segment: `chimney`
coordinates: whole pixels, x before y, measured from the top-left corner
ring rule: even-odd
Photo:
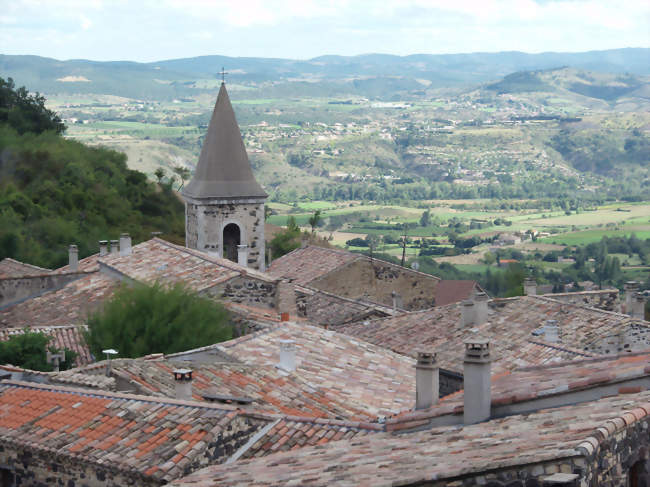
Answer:
[[[71,271],[75,272],[78,271],[78,249],[76,245],[73,244],[69,246],[68,253],[69,260],[68,265]]]
[[[291,372],[295,371],[296,367],[295,344],[294,340],[286,339],[288,340],[280,340],[280,361],[277,367],[286,372]]]
[[[245,244],[240,244],[242,245],[237,245],[238,259],[238,264],[244,267],[246,267],[248,263],[247,261],[248,257],[248,250],[247,252],[248,246]]]
[[[537,294],[537,284],[535,279],[533,278],[525,278],[524,281],[523,285],[524,291],[524,295],[528,296],[532,296]]]
[[[625,305],[625,310],[626,314],[631,315],[633,307],[634,297],[635,293],[639,290],[639,283],[635,281],[628,281],[624,283]]]
[[[121,233],[119,241],[119,252],[120,256],[126,256],[131,255],[132,249],[132,243],[130,235],[127,233]]]
[[[100,257],[104,256],[108,254],[108,241],[106,240],[100,240],[99,243],[99,255]]]
[[[491,362],[489,344],[488,340],[477,339],[465,342],[464,375],[464,416],[463,420],[465,425],[473,424],[490,419],[491,401]]]
[[[273,259],[272,258],[272,247],[270,246],[269,245],[267,249],[266,247],[267,263],[268,261],[267,267],[270,267]]]
[[[645,320],[645,298],[643,294],[638,291],[632,298],[631,308],[629,313],[631,317],[638,319]]]
[[[308,238],[303,235],[301,238],[301,248],[306,248],[308,245]]]
[[[484,292],[477,292],[473,298],[474,306],[474,311],[475,327],[488,321],[488,304],[489,296]]]
[[[295,290],[294,285],[292,284],[290,279],[280,279],[276,285],[276,308],[282,317],[282,321],[289,321],[291,315],[296,316],[298,315]]]
[[[550,343],[557,343],[560,341],[559,336],[559,328],[557,320],[549,319],[551,320],[546,320],[544,327],[544,340]]]
[[[111,375],[111,356],[119,354],[116,350],[112,349],[106,349],[101,351],[106,355],[106,366],[105,373],[106,377],[110,377]]]
[[[110,240],[110,254],[113,255],[118,255],[119,253],[119,241],[117,240]]]
[[[420,351],[417,356],[416,371],[416,409],[428,409],[433,405],[438,403],[439,395],[439,370],[436,364],[436,353]]]
[[[173,372],[175,383],[175,398],[181,400],[186,400],[188,401],[192,400],[192,369],[174,369]]]
[[[401,295],[394,291],[392,291],[391,294],[393,311],[397,311],[399,309],[403,309],[403,300]]]
[[[474,301],[470,300],[466,300],[461,303],[461,317],[462,327],[466,328],[474,325],[476,317],[476,309]]]
[[[46,353],[46,362],[53,365],[53,372],[59,372],[59,366],[61,362],[65,362],[65,352],[61,351],[57,353],[52,353],[48,350]]]

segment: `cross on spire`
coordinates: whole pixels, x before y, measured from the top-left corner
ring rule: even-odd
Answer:
[[[223,66],[222,69],[220,73],[222,77],[222,83],[225,83],[225,75],[230,73],[225,72],[225,68]]]

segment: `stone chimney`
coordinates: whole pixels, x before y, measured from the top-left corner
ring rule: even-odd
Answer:
[[[273,260],[272,249],[272,247],[270,246],[266,248],[267,263],[268,263],[267,267],[270,267]]]
[[[78,250],[77,245],[73,244],[69,246],[68,253],[69,260],[68,265],[71,271],[75,272],[78,271]]]
[[[490,419],[491,403],[491,362],[489,344],[488,340],[474,339],[469,341],[465,342],[464,375],[464,416],[463,420],[465,425],[473,424]]]
[[[48,350],[46,353],[46,361],[53,366],[53,372],[59,372],[59,366],[61,362],[65,362],[65,352],[61,351],[57,353],[52,353]]]
[[[280,279],[276,285],[276,309],[280,315],[286,315],[287,319],[281,321],[289,321],[291,315],[296,316],[298,313],[294,286],[289,279]]]
[[[525,278],[524,281],[523,285],[524,295],[528,296],[532,296],[537,294],[537,284],[535,279],[533,278]]]
[[[131,255],[132,251],[132,243],[130,235],[127,233],[121,233],[119,241],[119,252],[120,256],[126,256]]]
[[[192,369],[174,369],[173,372],[175,383],[175,397],[176,399],[189,401],[192,400]]]
[[[285,340],[280,340],[280,362],[279,360],[278,368],[286,372],[291,372],[295,371],[296,367],[295,342],[294,340],[287,339]]]
[[[303,235],[301,238],[301,248],[306,248],[308,245],[308,237],[307,237]]]
[[[248,263],[248,246],[245,244],[240,244],[242,245],[237,245],[238,259],[238,263],[240,266],[247,267]]]
[[[428,409],[433,405],[438,403],[439,395],[439,370],[436,364],[436,353],[418,351],[416,367],[416,404],[415,409]]]
[[[645,318],[645,305],[646,301],[644,295],[638,291],[632,298],[631,306],[630,310],[629,315],[634,318],[644,320]]]
[[[108,241],[106,240],[100,240],[99,243],[99,256],[102,257],[108,254]]]
[[[119,253],[119,241],[117,240],[110,240],[110,254],[113,255],[118,255]]]
[[[484,292],[477,292],[473,298],[474,304],[474,312],[475,326],[477,326],[487,322],[488,318],[488,304],[489,296]]]
[[[476,309],[474,301],[470,300],[464,300],[461,304],[461,323],[463,328],[467,328],[473,326],[475,322],[476,318]]]
[[[106,366],[105,373],[106,377],[110,377],[111,375],[111,357],[118,354],[118,351],[117,351],[113,349],[106,349],[101,351],[106,355]]]
[[[624,283],[625,305],[625,310],[626,314],[631,315],[632,313],[634,299],[635,295],[638,291],[639,287],[639,283],[636,281],[628,281]]]
[[[551,320],[546,320],[545,324],[543,328],[544,334],[544,340],[550,343],[557,343],[560,341],[559,334],[559,328],[557,320],[549,319]]]
[[[392,301],[392,305],[393,311],[397,311],[399,309],[403,309],[403,300],[401,295],[395,291],[391,292]]]

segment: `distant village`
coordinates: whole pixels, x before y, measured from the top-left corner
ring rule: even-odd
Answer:
[[[0,342],[33,330],[47,334],[56,348],[76,351],[75,367],[61,371],[62,354],[47,352],[54,371],[43,372],[0,363],[0,485],[123,486],[431,486],[435,487],[650,486],[650,322],[643,320],[646,298],[636,281],[627,282],[623,291],[586,286],[579,292],[553,293],[528,277],[523,283],[524,296],[494,298],[474,280],[447,280],[365,255],[327,247],[305,238],[298,249],[275,259],[266,250],[265,203],[268,195],[254,176],[226,88],[222,83],[193,179],[182,189],[186,220],[184,246],[156,237],[136,244],[127,233],[105,236],[94,254],[80,259],[76,244],[70,241],[67,266],[51,270],[7,258],[0,262]],[[172,354],[154,353],[138,358],[121,358],[119,350],[106,349],[103,356],[93,356],[85,340],[86,320],[122,287],[139,284],[183,285],[194,293],[224,304],[239,335],[230,340]],[[322,151],[327,151],[325,135],[368,130],[352,124],[320,125],[313,137],[324,137]],[[541,233],[502,233],[491,245],[494,251]],[[331,173],[332,178],[364,178],[361,174]],[[249,151],[262,150],[258,140],[250,140]],[[481,178],[479,174],[465,172],[462,180]],[[257,137],[267,137],[261,124]]]

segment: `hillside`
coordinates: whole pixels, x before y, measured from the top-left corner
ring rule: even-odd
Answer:
[[[78,142],[65,139],[46,125],[34,124],[28,129],[23,125],[19,134],[15,120],[25,121],[28,117],[15,114],[6,118],[2,116],[14,102],[10,98],[13,91],[0,79],[0,198],[0,259],[10,257],[44,267],[52,268],[67,264],[67,246],[74,243],[78,245],[81,258],[97,251],[97,240],[117,239],[122,232],[129,232],[136,241],[149,238],[152,231],[160,231],[173,240],[182,240],[184,232],[183,206],[168,185],[156,185],[148,181],[145,174],[127,168],[126,157],[121,153],[103,148],[93,148]],[[45,110],[38,98],[27,95],[33,106]]]
[[[167,99],[202,94],[218,83],[218,72],[225,66],[231,84],[257,90],[266,96],[328,96],[346,94],[388,98],[397,93],[419,92],[442,87],[475,85],[497,79],[517,71],[542,70],[566,65],[581,69],[617,73],[650,75],[650,49],[618,49],[580,53],[550,53],[530,54],[519,52],[481,53],[433,55],[422,54],[406,56],[371,54],[356,56],[323,56],[308,60],[260,58],[236,58],[225,56],[205,56],[193,58],[166,60],[153,63],[117,62],[99,62],[83,60],[62,61],[34,56],[16,56],[0,55],[0,73],[30,87],[34,90],[46,93],[95,93],[145,99]]]

